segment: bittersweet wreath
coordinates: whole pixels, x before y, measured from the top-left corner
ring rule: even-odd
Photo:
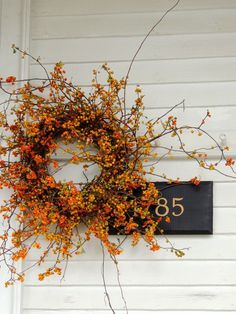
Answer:
[[[14,52],[19,51],[23,56],[30,56],[45,72],[45,79],[33,78],[19,81],[13,76],[0,79],[0,88],[9,98],[1,104],[2,108],[0,115],[1,138],[0,153],[0,189],[10,189],[11,194],[1,207],[0,212],[4,220],[4,227],[0,234],[1,242],[0,252],[1,260],[10,270],[10,277],[5,286],[11,285],[15,280],[24,281],[25,270],[17,271],[16,262],[25,258],[31,250],[41,250],[41,254],[36,264],[40,265],[50,253],[55,255],[55,262],[43,273],[38,274],[40,280],[53,274],[61,274],[60,262],[67,260],[75,254],[81,254],[84,244],[93,236],[97,237],[113,258],[122,252],[122,242],[113,242],[109,237],[110,225],[121,233],[132,237],[132,245],[136,245],[141,237],[151,249],[156,252],[160,247],[155,237],[156,232],[162,232],[159,227],[161,219],[156,219],[150,211],[150,206],[155,206],[160,193],[148,179],[148,175],[154,175],[178,185],[179,179],[170,179],[163,175],[156,173],[154,166],[170,153],[184,153],[187,157],[196,161],[201,167],[222,173],[222,164],[228,167],[233,174],[224,174],[235,178],[234,162],[232,158],[225,155],[226,147],[222,147],[204,129],[205,122],[212,115],[208,111],[197,126],[187,125],[179,126],[177,119],[172,112],[175,108],[185,104],[181,102],[159,116],[148,120],[144,115],[143,95],[139,86],[135,88],[136,97],[128,110],[126,104],[127,77],[120,80],[116,79],[112,70],[105,63],[101,69],[107,76],[106,84],[100,84],[98,72],[94,70],[91,92],[85,93],[80,87],[68,80],[62,62],[57,63],[52,72],[48,72],[40,61],[13,45]],[[67,164],[84,164],[83,178],[77,177],[76,182],[56,181],[53,175],[66,165],[55,160],[55,153],[60,147],[67,155]],[[207,136],[212,142],[210,147],[187,149],[182,137],[185,132],[198,136]],[[165,147],[156,145],[156,140],[165,137],[175,138],[177,146]],[[100,172],[91,180],[85,180],[87,170],[96,163]],[[219,150],[219,160],[212,162],[207,160],[209,150]],[[171,245],[170,249],[181,257],[184,253]],[[195,177],[190,179],[190,183],[198,185],[201,181]],[[41,239],[47,242],[47,247],[42,250]],[[86,227],[85,232],[80,229],[82,225]],[[164,219],[168,222],[170,219],[167,215]],[[159,154],[160,148],[165,153]],[[148,34],[140,46],[139,51]],[[14,86],[21,83],[20,87]]]
[[[50,75],[49,79],[44,81],[42,85],[36,87],[32,82],[26,82],[24,86],[14,91],[12,95],[16,104],[10,111],[15,117],[13,122],[9,123],[6,114],[1,114],[1,125],[6,135],[3,139],[4,143],[1,147],[1,156],[7,156],[9,160],[1,160],[0,165],[2,170],[0,179],[1,187],[7,187],[13,190],[10,199],[1,209],[2,213],[10,228],[7,233],[1,234],[2,239],[7,240],[10,229],[14,250],[9,250],[12,254],[11,258],[14,262],[25,257],[31,248],[36,248],[40,246],[38,239],[41,235],[51,243],[45,255],[51,250],[57,254],[58,261],[81,251],[82,243],[90,238],[91,233],[100,239],[111,255],[116,255],[122,251],[109,240],[109,225],[120,229],[126,234],[132,234],[134,245],[138,240],[142,231],[147,242],[153,250],[159,249],[154,237],[158,223],[151,215],[148,209],[151,205],[156,203],[158,192],[153,183],[147,182],[141,158],[152,156],[151,149],[151,141],[153,133],[153,126],[149,122],[144,134],[138,136],[137,131],[140,126],[143,106],[140,90],[136,89],[137,97],[134,105],[130,113],[125,113],[118,93],[124,88],[124,80],[118,81],[114,78],[111,70],[106,65],[102,66],[108,77],[108,87],[102,86],[96,82],[96,72],[93,84],[93,90],[88,97],[79,88],[66,81],[62,64],[57,63]],[[74,144],[73,148],[65,149],[72,157],[67,161],[74,164],[86,161],[84,172],[92,164],[97,164],[101,173],[92,180],[78,187],[74,182],[56,182],[49,169],[53,167],[56,172],[60,167],[58,162],[51,156],[61,143],[65,145]],[[86,225],[85,237],[81,237],[78,228],[82,224]],[[13,218],[18,222],[17,230],[10,225]],[[5,82],[10,84],[15,82],[15,78],[9,76]],[[139,197],[133,195],[134,188],[142,191]],[[92,145],[97,151],[87,151],[87,145]],[[57,272],[59,267],[53,267],[49,273]],[[44,90],[49,87],[49,94],[43,96]],[[173,120],[169,120],[169,126],[173,125]],[[29,244],[29,238],[34,240]],[[4,247],[3,252],[8,249]],[[11,271],[15,270],[13,265]]]
[[[146,162],[158,163],[164,155],[158,158],[152,144],[156,139],[166,136],[176,137],[180,145],[179,151],[194,159],[204,168],[219,171],[217,167],[222,161],[233,170],[234,161],[230,157],[226,158],[224,152],[228,147],[221,148],[218,143],[210,149],[220,149],[221,154],[219,162],[213,164],[206,161],[207,156],[203,149],[187,151],[182,141],[182,134],[186,132],[205,133],[203,126],[210,113],[208,112],[198,126],[178,126],[176,117],[169,115],[169,111],[160,117],[150,120],[143,118],[143,96],[139,87],[135,88],[136,98],[131,109],[127,110],[124,105],[124,100],[121,96],[126,88],[125,80],[116,80],[111,70],[106,64],[101,68],[107,75],[107,85],[99,85],[97,72],[95,70],[91,91],[87,96],[80,88],[67,80],[62,63],[57,63],[45,80],[28,79],[21,87],[10,91],[10,87],[17,83],[16,77],[11,76],[1,81],[1,88],[10,95],[1,113],[2,143],[0,147],[1,160],[0,188],[10,188],[11,196],[0,209],[5,222],[5,230],[0,236],[2,240],[1,253],[3,260],[11,271],[11,277],[6,286],[17,280],[23,281],[25,272],[17,272],[15,262],[26,257],[31,249],[41,249],[40,241],[42,237],[48,241],[48,245],[37,263],[41,264],[49,253],[56,254],[55,264],[44,273],[39,274],[39,280],[55,273],[61,274],[60,262],[82,251],[84,243],[90,239],[91,235],[97,237],[112,256],[122,253],[121,245],[113,242],[109,238],[109,227],[116,228],[120,233],[132,235],[132,244],[136,245],[141,237],[146,241],[152,251],[160,249],[155,237],[161,218],[157,220],[149,210],[150,206],[157,204],[158,192],[154,184],[147,180],[146,174],[154,174],[154,166],[145,167]],[[60,148],[68,155],[66,163],[77,164],[83,163],[85,178],[87,169],[95,163],[101,171],[91,180],[85,181],[78,177],[76,181],[79,185],[73,182],[56,181],[53,174],[63,167],[55,158],[55,151]],[[195,186],[201,182],[195,177],[190,180]],[[86,225],[85,233],[80,232],[80,225]],[[182,256],[182,251],[172,248],[177,255]],[[165,219],[168,223],[170,219],[167,215]],[[157,127],[161,128],[156,135]],[[87,149],[93,145],[93,150]],[[174,180],[175,185],[180,182]],[[14,50],[20,50],[14,46]],[[169,148],[167,152],[174,150]],[[11,243],[9,248],[9,238]]]

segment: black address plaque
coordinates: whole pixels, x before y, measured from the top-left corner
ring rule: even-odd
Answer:
[[[213,234],[213,182],[209,181],[203,181],[197,186],[193,185],[188,182],[183,182],[180,184],[169,184],[165,182],[156,182],[154,183],[160,192],[157,201],[157,205],[149,207],[156,219],[163,217],[159,225],[161,229],[163,229],[165,234]],[[123,234],[110,226],[109,234]],[[170,217],[170,223],[165,222],[165,217]]]

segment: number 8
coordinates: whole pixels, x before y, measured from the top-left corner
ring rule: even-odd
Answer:
[[[169,207],[167,205],[167,199],[165,198],[159,198],[157,201],[158,206],[156,207],[155,212],[157,216],[163,217],[169,214]],[[161,207],[165,209],[165,212],[162,214],[160,214],[159,209]],[[160,202],[163,200],[165,202]]]

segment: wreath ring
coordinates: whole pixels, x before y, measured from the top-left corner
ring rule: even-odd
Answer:
[[[32,248],[41,248],[38,240],[42,235],[49,243],[48,249],[42,253],[41,262],[50,251],[56,254],[58,262],[73,255],[81,253],[84,243],[90,239],[91,235],[99,238],[110,254],[114,256],[122,251],[120,246],[109,239],[109,227],[120,229],[123,234],[132,234],[132,244],[136,245],[142,235],[152,250],[160,249],[154,237],[158,223],[149,211],[149,207],[156,202],[158,191],[153,183],[147,182],[141,158],[151,155],[151,146],[148,139],[152,137],[152,129],[150,125],[146,128],[146,134],[137,135],[137,130],[141,123],[143,105],[139,87],[136,89],[137,97],[130,114],[126,114],[119,94],[125,87],[124,80],[117,81],[113,76],[113,72],[105,65],[103,67],[108,76],[108,87],[97,84],[97,73],[94,71],[93,90],[87,97],[79,88],[68,82],[64,75],[63,65],[58,63],[48,79],[43,81],[41,85],[36,87],[34,81],[28,80],[23,87],[15,91],[15,102],[18,104],[11,109],[16,119],[10,124],[4,117],[3,124],[6,133],[11,133],[5,138],[6,146],[1,148],[1,155],[15,156],[14,162],[2,161],[1,185],[14,189],[9,201],[0,211],[9,213],[18,208],[17,219],[19,223],[17,231],[12,231],[12,242],[14,246],[13,261],[24,258]],[[59,146],[59,141],[66,145],[64,150],[72,156],[68,162],[74,164],[86,161],[85,170],[92,164],[97,164],[100,170],[100,174],[94,177],[92,181],[84,183],[80,190],[73,181],[66,182],[56,181],[48,169],[53,166],[56,172],[60,168],[57,161],[53,158],[53,154]],[[87,147],[92,145],[97,148],[96,154],[88,151]],[[82,224],[86,226],[85,235],[80,232],[78,227]],[[137,197],[133,192],[136,188],[141,192]],[[72,143],[76,149],[71,149],[68,144]],[[55,273],[57,263],[50,273]],[[30,239],[30,243],[25,244]]]

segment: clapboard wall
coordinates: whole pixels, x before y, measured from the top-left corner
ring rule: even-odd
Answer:
[[[6,77],[10,75],[13,75],[20,79],[28,76],[28,62],[23,60],[20,56],[12,53],[12,49],[11,47],[14,42],[16,46],[22,47],[24,49],[28,49],[29,45],[29,40],[30,0],[0,0],[0,69],[1,77]],[[17,284],[7,290],[4,285],[4,282],[9,279],[9,272],[2,262],[1,264],[0,273],[0,312],[6,314],[21,314],[21,296],[22,286]],[[4,189],[0,191],[0,204],[9,197],[9,192]],[[6,98],[6,94],[1,92],[0,93],[0,101],[3,102]],[[3,228],[2,220],[0,217],[0,228]]]
[[[231,155],[236,153],[235,137],[236,129],[236,0],[182,0],[178,7],[170,13],[147,41],[137,58],[130,76],[128,94],[128,103],[131,107],[133,96],[132,92],[136,84],[140,84],[145,94],[146,115],[154,117],[184,99],[186,103],[186,112],[177,111],[182,121],[194,123],[203,117],[208,108],[213,116],[206,128],[218,139],[222,134],[226,135],[227,145],[232,147]],[[185,311],[189,313],[224,313],[236,311],[236,181],[212,172],[205,172],[192,162],[177,158],[176,160],[165,160],[157,167],[156,171],[185,180],[197,175],[203,180],[214,180],[214,236],[169,236],[170,240],[179,248],[189,248],[184,258],[178,259],[168,251],[150,252],[143,243],[134,249],[129,246],[129,239],[124,246],[124,252],[119,258],[121,280],[130,313],[135,314],[162,313],[175,314]],[[131,0],[127,1],[91,0],[31,0],[30,52],[35,56],[40,56],[42,61],[49,70],[55,62],[62,60],[70,78],[88,90],[91,80],[92,69],[97,68],[104,62],[108,62],[118,77],[124,76],[134,53],[143,37],[155,22],[174,2],[173,0]],[[22,314],[68,314],[109,313],[110,311],[104,300],[104,292],[101,273],[102,254],[99,243],[94,240],[85,247],[86,253],[69,261],[65,279],[61,282],[56,276],[39,283],[35,271],[29,272],[23,288]],[[123,305],[117,283],[115,266],[106,256],[106,275],[109,293],[114,307],[118,313],[123,313]],[[74,168],[69,167],[57,178],[77,180],[77,176]],[[38,65],[30,63],[30,77],[41,77],[42,73]],[[37,258],[36,253],[30,255],[24,266],[30,266]],[[160,239],[161,245],[166,246],[165,239]],[[50,266],[50,256],[45,266]]]

